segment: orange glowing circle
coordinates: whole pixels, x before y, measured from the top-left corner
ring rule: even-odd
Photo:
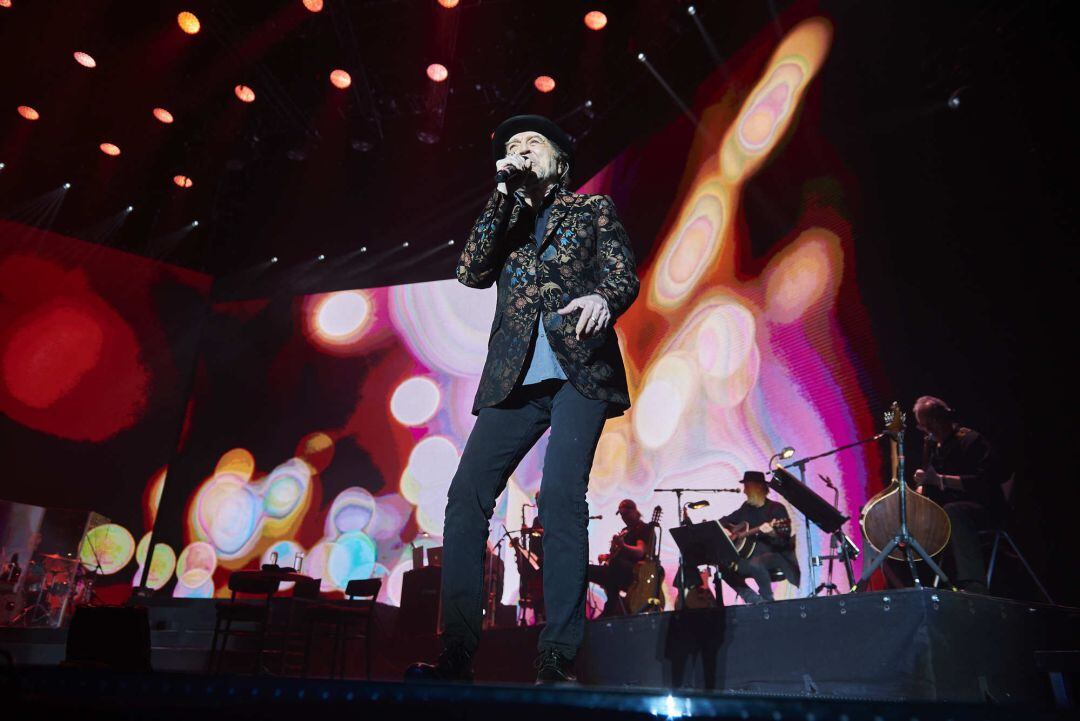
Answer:
[[[170,124],[174,122],[174,116],[167,110],[160,107],[155,107],[152,112],[155,118],[161,122],[166,124]]]
[[[344,70],[336,69],[330,74],[330,82],[336,87],[340,89],[348,88],[351,84],[351,77],[349,73]]]
[[[40,115],[37,110],[29,106],[22,105],[24,106],[18,106],[17,111],[22,117],[28,120],[35,121],[39,119]]]
[[[444,65],[437,63],[433,63],[428,66],[426,70],[427,75],[433,82],[442,82],[446,80],[448,76],[448,70]]]
[[[255,93],[250,87],[243,85],[237,85],[234,90],[236,95],[242,102],[249,103],[253,102],[255,99]]]
[[[308,11],[315,13],[320,12],[323,8],[323,0],[303,0],[303,4]]]
[[[604,28],[607,23],[607,17],[603,12],[597,11],[589,11],[584,17],[584,23],[590,30],[598,31]]]
[[[100,144],[101,151],[107,155],[112,156],[118,156],[121,152],[118,146],[111,143],[105,142]]]
[[[444,8],[450,9],[454,8],[459,4],[459,0],[438,0],[438,3]]]
[[[12,3],[11,0],[0,0],[0,7],[8,8],[12,7]]]
[[[81,51],[76,51],[73,56],[77,63],[85,67],[90,68],[96,67],[96,61],[93,57],[86,53]]]
[[[187,176],[181,175],[176,175],[173,179],[174,184],[182,188],[189,188],[193,186],[193,182],[191,178]]]
[[[199,32],[201,24],[198,18],[192,12],[184,11],[177,15],[178,24],[183,31],[188,34],[195,34]]]
[[[534,85],[537,90],[543,93],[548,93],[552,91],[556,85],[555,81],[552,77],[545,75],[540,75],[534,81]]]

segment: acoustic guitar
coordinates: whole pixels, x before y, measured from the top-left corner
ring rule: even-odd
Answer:
[[[646,549],[646,556],[635,564],[633,569],[634,579],[627,590],[626,601],[627,612],[632,614],[663,611],[665,603],[662,587],[664,576],[664,569],[655,555],[655,548]],[[648,525],[658,529],[662,513],[662,507],[657,505],[654,509]]]
[[[756,546],[757,537],[765,523],[750,528],[748,521],[743,523],[724,526],[736,550],[741,558],[750,558]],[[774,529],[790,534],[790,518],[778,518],[767,522]]]

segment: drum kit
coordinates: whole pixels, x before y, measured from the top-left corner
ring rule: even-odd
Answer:
[[[26,570],[11,580],[13,587],[5,596],[0,617],[4,625],[23,627],[60,627],[78,604],[88,604],[93,600],[95,574],[87,571],[77,557],[50,553],[37,555],[30,561]]]

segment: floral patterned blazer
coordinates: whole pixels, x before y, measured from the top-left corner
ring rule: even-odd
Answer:
[[[584,396],[609,402],[608,417],[621,416],[630,405],[624,365],[613,326],[616,319],[631,305],[640,290],[632,249],[609,196],[571,193],[558,185],[541,246],[535,244],[533,215],[516,199],[494,191],[469,234],[456,271],[459,282],[480,289],[498,283],[497,307],[491,330],[488,353],[472,411],[500,403],[509,395],[523,372],[539,313],[551,346],[570,383]],[[606,298],[613,320],[601,334],[578,341],[575,331],[580,311],[561,316],[556,311],[576,298],[594,293]]]

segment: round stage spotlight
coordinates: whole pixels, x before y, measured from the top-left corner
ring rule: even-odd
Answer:
[[[86,53],[81,51],[77,51],[72,55],[77,63],[87,68],[96,68],[96,61],[93,57]]]
[[[234,89],[235,94],[242,102],[249,103],[253,102],[255,99],[255,93],[251,88],[245,85],[237,85]]]
[[[196,15],[188,11],[184,11],[178,14],[177,19],[180,28],[187,34],[197,34],[200,30],[201,24]]]
[[[556,86],[555,80],[551,77],[546,75],[540,75],[534,81],[534,86],[540,93],[548,93],[554,90]]]
[[[330,80],[331,84],[340,89],[347,89],[351,84],[351,77],[349,73],[341,69],[334,69],[330,75]]]
[[[431,63],[426,70],[427,75],[433,82],[442,82],[446,80],[448,76],[448,70],[444,65],[437,63]]]
[[[174,116],[167,110],[160,107],[155,107],[152,112],[154,117],[159,121],[165,124],[170,124],[174,122]]]
[[[37,110],[29,106],[22,105],[17,108],[18,113],[25,119],[32,121],[36,121],[41,117]]]
[[[590,30],[598,31],[604,28],[608,22],[607,17],[603,12],[597,11],[589,11],[584,17],[584,23]]]
[[[102,152],[107,155],[112,156],[117,156],[121,154],[120,148],[116,145],[112,143],[102,142],[99,147]]]

